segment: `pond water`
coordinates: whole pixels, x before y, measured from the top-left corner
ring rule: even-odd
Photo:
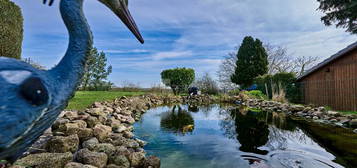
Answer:
[[[321,146],[310,137],[300,128],[282,114],[274,113],[254,112],[235,107],[223,107],[219,105],[212,105],[204,107],[198,107],[183,105],[179,105],[171,107],[161,107],[150,110],[142,116],[141,121],[137,122],[134,127],[135,135],[139,138],[148,142],[144,149],[150,155],[154,155],[160,157],[161,161],[161,167],[166,168],[281,168],[285,167],[298,168],[329,168],[334,167],[338,168],[343,166],[335,162],[336,156],[329,152]]]

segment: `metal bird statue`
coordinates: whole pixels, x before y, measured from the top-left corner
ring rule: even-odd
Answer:
[[[18,60],[0,57],[0,156],[0,160],[14,161],[24,153],[37,139],[47,129],[51,126],[63,109],[67,106],[68,100],[72,97],[83,74],[85,63],[87,59],[86,54],[92,46],[92,35],[82,9],[84,0],[60,0],[60,12],[69,33],[69,43],[68,48],[64,56],[57,66],[47,71],[34,68],[28,64]],[[138,39],[141,43],[145,43],[127,7],[129,1],[125,0],[98,0],[113,11]],[[50,0],[48,5],[52,5],[54,0]],[[45,5],[48,0],[43,0]]]

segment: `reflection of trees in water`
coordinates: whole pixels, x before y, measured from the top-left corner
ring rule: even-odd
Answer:
[[[212,110],[216,105],[212,104],[210,105],[208,105],[200,106],[200,113],[201,111],[204,115],[205,114],[206,117],[208,117]]]
[[[183,109],[178,105],[176,106],[174,106],[171,111],[166,112],[162,114],[160,124],[161,128],[171,131],[178,134],[184,135],[188,132],[192,132],[194,128],[194,120],[190,113]]]
[[[265,145],[268,141],[269,130],[267,125],[266,122],[258,120],[255,115],[250,114],[244,115],[240,113],[237,113],[235,120],[236,130],[237,134],[237,138],[241,145],[240,150],[246,152],[250,152],[260,154],[266,154],[269,152],[262,150],[258,149],[258,147]]]
[[[221,108],[219,112],[219,114],[222,118],[222,119],[219,124],[224,133],[224,136],[228,137],[230,139],[236,139],[236,131],[235,120],[234,122],[235,115],[237,111],[236,109],[225,108]]]
[[[237,139],[241,145],[239,149],[245,152],[250,152],[260,154],[267,154],[268,152],[257,148],[264,145],[268,142],[269,131],[268,126],[264,120],[259,120],[257,117],[257,113],[246,112],[242,109],[231,109],[227,108],[229,109],[224,109],[220,111],[220,115],[224,118],[220,123],[221,128],[223,129],[226,137],[233,139]]]
[[[199,107],[197,105],[193,104],[188,104],[188,111],[191,112],[199,112]]]
[[[296,129],[296,125],[288,119],[285,113],[272,112],[272,113],[265,112],[261,113],[264,114],[265,120],[268,123],[275,126],[276,127],[283,130],[294,131]]]
[[[216,105],[215,104],[203,105],[198,105],[194,103],[189,103],[188,106],[188,111],[191,112],[195,112],[193,113],[199,112],[203,113],[207,117],[212,110]]]
[[[258,147],[265,146],[272,150],[279,149],[284,149],[287,145],[287,141],[289,138],[296,139],[302,142],[306,142],[306,135],[296,130],[296,126],[286,118],[285,114],[281,113],[277,113],[255,112],[247,111],[243,106],[239,109],[234,109],[230,108],[223,109],[219,112],[223,119],[220,123],[221,128],[224,132],[225,136],[231,139],[237,139],[241,145],[240,150],[246,152],[251,152],[259,154],[265,154],[268,152],[263,150],[259,150]],[[273,126],[268,126],[269,123]]]

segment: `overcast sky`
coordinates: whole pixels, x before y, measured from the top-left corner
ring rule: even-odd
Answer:
[[[146,41],[142,46],[110,11],[96,0],[85,0],[85,12],[94,35],[94,46],[103,51],[107,54],[109,64],[113,65],[113,72],[110,76],[111,81],[120,86],[124,80],[139,84],[145,88],[160,83],[160,73],[163,69],[179,67],[187,67],[194,68],[198,76],[205,72],[209,72],[214,77],[221,60],[228,52],[234,51],[235,46],[239,46],[243,38],[248,35],[261,39],[263,42],[286,47],[290,53],[297,57],[302,56],[318,56],[322,59],[326,58],[352,43],[356,41],[357,37],[334,27],[325,27],[320,21],[321,12],[317,11],[318,3],[314,0],[129,0],[129,8]],[[53,67],[62,57],[67,47],[68,35],[60,16],[58,8],[59,0],[56,0],[55,5],[50,7],[41,4],[42,0],[14,0],[22,9],[25,21],[25,35],[23,45],[23,58],[29,58],[49,68]]]

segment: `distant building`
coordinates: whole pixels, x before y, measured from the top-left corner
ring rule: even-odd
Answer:
[[[323,106],[329,106],[335,110],[350,111],[357,111],[357,41],[344,49],[333,55],[324,61],[312,68],[304,74],[298,78],[298,81],[301,86],[302,91],[303,103],[308,104],[313,104]]]

